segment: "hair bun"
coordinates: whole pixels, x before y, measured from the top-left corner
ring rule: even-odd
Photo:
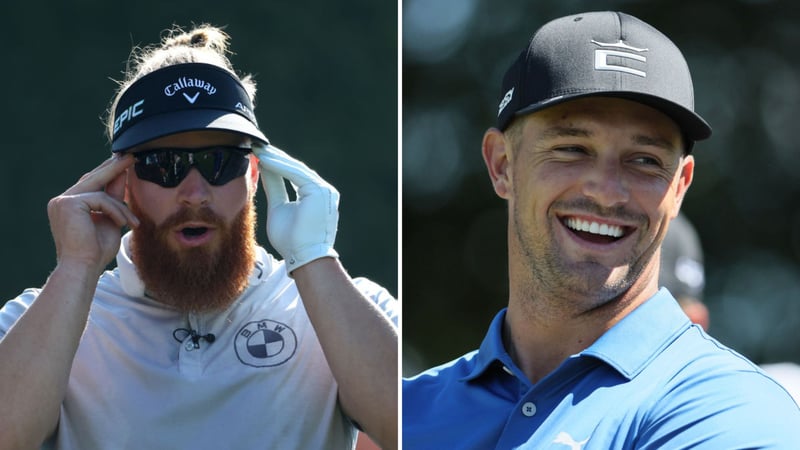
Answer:
[[[187,47],[212,50],[222,54],[228,53],[228,42],[229,36],[220,28],[205,24],[196,27],[186,33],[178,27],[169,30],[167,35],[163,38],[162,45],[162,49],[168,49],[176,47]]]

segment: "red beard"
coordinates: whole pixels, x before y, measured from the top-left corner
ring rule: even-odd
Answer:
[[[184,312],[200,312],[225,309],[241,294],[248,284],[248,279],[256,261],[255,220],[254,203],[248,202],[230,225],[208,208],[196,209],[182,208],[158,226],[145,214],[135,199],[131,198],[130,207],[140,220],[140,226],[134,229],[130,245],[131,256],[140,277],[145,285],[147,294],[158,301]],[[174,227],[191,220],[197,220],[213,225],[219,234],[216,244],[177,250],[171,247],[167,238]]]

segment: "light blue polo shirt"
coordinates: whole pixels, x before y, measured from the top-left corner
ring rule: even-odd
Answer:
[[[511,449],[520,448],[582,450],[639,449],[800,449],[800,410],[786,391],[751,362],[706,334],[696,325],[691,324],[669,292],[664,288],[608,331],[587,349],[566,359],[558,368],[536,384],[532,384],[512,361],[501,342],[505,310],[497,314],[479,350],[403,381],[403,448],[408,450],[427,449]]]

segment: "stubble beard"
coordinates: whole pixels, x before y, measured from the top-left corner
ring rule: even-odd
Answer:
[[[523,213],[515,205],[512,216],[519,255],[526,274],[519,283],[524,296],[537,303],[549,301],[550,306],[561,310],[566,314],[575,315],[590,311],[616,299],[631,287],[640,274],[642,267],[634,261],[625,261],[621,266],[628,269],[615,272],[604,267],[597,261],[587,260],[576,263],[568,260],[556,243],[554,232],[549,226],[535,234],[529,223],[523,220]]]
[[[208,208],[196,209],[183,208],[158,225],[144,213],[136,201],[131,198],[130,207],[141,223],[133,232],[131,243],[131,256],[148,295],[160,302],[183,312],[195,313],[222,310],[230,306],[246,287],[256,260],[255,221],[255,211],[253,202],[247,202],[231,223],[227,225],[223,219]],[[215,246],[207,245],[179,250],[173,249],[168,240],[168,236],[174,226],[193,220],[198,220],[213,225],[219,235]]]

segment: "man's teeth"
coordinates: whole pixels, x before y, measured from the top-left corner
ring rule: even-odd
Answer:
[[[623,235],[623,231],[621,227],[615,225],[601,224],[594,222],[585,221],[575,218],[570,218],[566,220],[566,225],[573,230],[614,237],[620,237]]]

